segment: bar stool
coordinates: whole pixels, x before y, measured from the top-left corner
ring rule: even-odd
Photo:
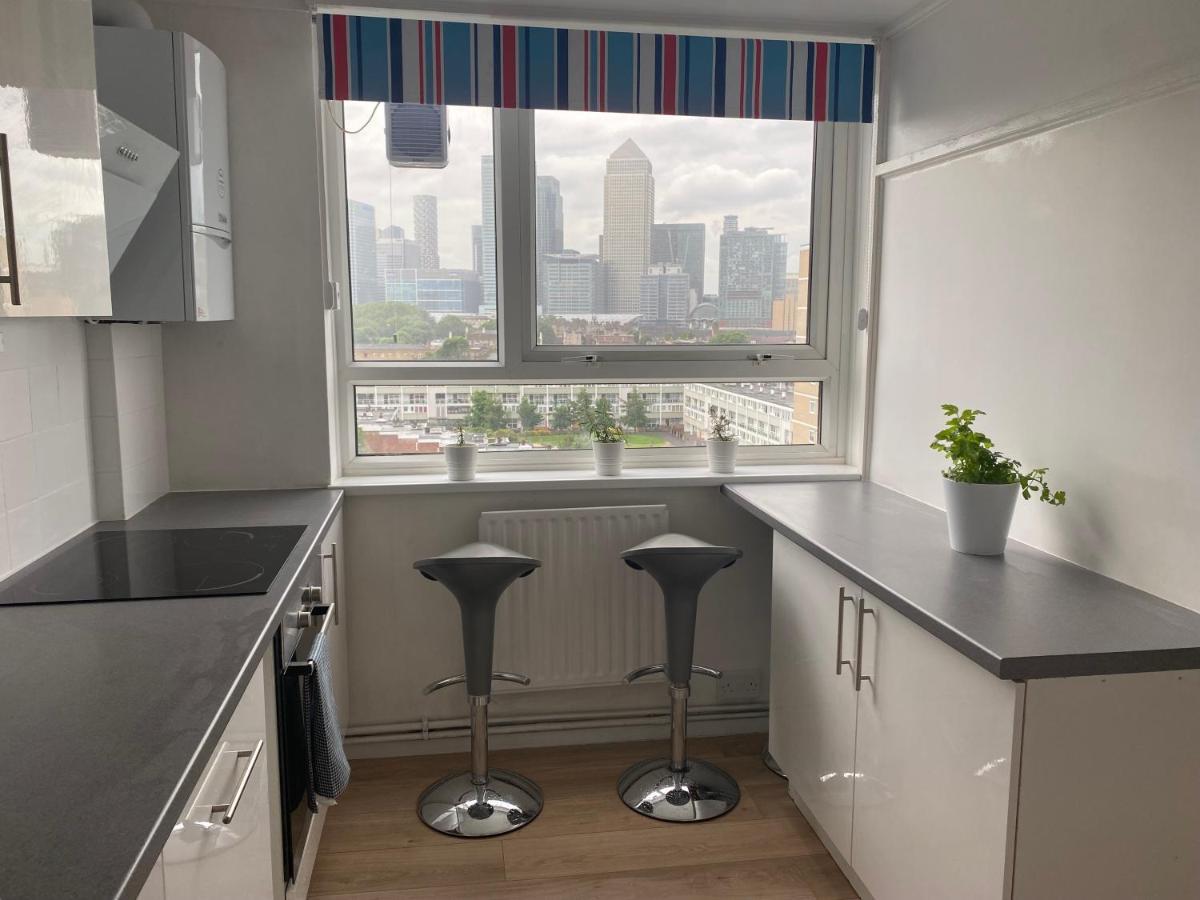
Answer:
[[[541,565],[541,561],[493,544],[471,543],[444,554],[415,562],[414,567],[430,580],[442,583],[456,598],[460,607],[466,673],[438,680],[424,688],[425,695],[449,686],[465,682],[469,701],[471,740],[471,771],[445,777],[424,790],[418,801],[418,814],[423,823],[440,832],[457,837],[487,837],[507,833],[526,825],[536,817],[544,805],[541,790],[533,781],[513,772],[488,768],[488,707],[492,679],[528,685],[528,676],[492,671],[495,611],[502,593],[519,577],[526,577]]]
[[[662,534],[620,554],[629,567],[649,573],[662,589],[666,619],[667,663],[638,668],[624,677],[627,683],[650,674],[666,672],[671,704],[671,757],[646,760],[629,768],[618,781],[618,792],[625,804],[638,813],[660,820],[690,822],[713,819],[733,809],[740,800],[740,788],[730,775],[708,762],[688,758],[686,742],[687,706],[692,672],[720,679],[721,671],[692,663],[698,597],[704,585],[718,571],[731,565],[743,555],[741,549],[715,545],[681,534]]]

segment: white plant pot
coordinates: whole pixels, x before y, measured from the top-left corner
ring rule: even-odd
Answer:
[[[709,468],[712,473],[719,474],[733,474],[735,470],[738,445],[737,440],[724,441],[710,438],[706,440]]]
[[[619,476],[622,471],[624,442],[605,442],[593,441],[592,444],[596,474],[602,476]]]
[[[448,480],[458,482],[475,480],[477,448],[469,444],[447,444],[443,449],[446,460]]]
[[[1019,484],[972,484],[943,479],[950,545],[955,551],[976,555],[1002,555],[1004,551],[1019,491]]]

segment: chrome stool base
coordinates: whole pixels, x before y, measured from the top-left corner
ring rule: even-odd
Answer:
[[[624,803],[634,811],[654,819],[676,822],[695,822],[717,818],[732,810],[740,801],[740,790],[736,781],[724,771],[702,760],[689,759],[683,771],[672,771],[669,759],[655,759],[641,762],[633,766],[622,775],[618,783],[618,793]]]
[[[417,813],[423,823],[436,831],[456,837],[471,838],[491,837],[512,832],[531,822],[542,811],[543,801],[541,790],[534,782],[510,771],[490,769],[485,785],[475,785],[469,772],[449,776],[433,784],[423,792],[418,801]]]

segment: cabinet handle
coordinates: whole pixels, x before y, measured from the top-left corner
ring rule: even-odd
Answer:
[[[852,661],[843,659],[843,612],[846,602],[854,604],[854,598],[846,592],[846,588],[839,588],[838,608],[836,660],[836,670],[835,674],[840,675],[844,666],[850,667],[853,672]]]
[[[234,796],[230,802],[212,806],[209,814],[223,812],[222,824],[231,824],[246,790],[254,769],[258,761],[264,746],[264,740],[260,739],[253,750],[240,750],[235,753],[238,759],[250,756],[250,761],[236,789]]]
[[[21,306],[17,265],[17,251],[14,227],[14,216],[11,187],[10,166],[7,135],[0,132],[0,205],[2,209],[6,248],[7,274],[0,276],[0,284],[8,284],[10,289],[10,305]]]
[[[865,598],[860,598],[858,602],[856,648],[856,661],[854,667],[854,679],[856,692],[861,690],[862,682],[873,682],[872,677],[863,674],[863,652],[864,622],[867,615],[875,616],[875,611],[866,607]]]
[[[330,547],[330,553],[322,555],[322,559],[329,559],[331,562],[331,568],[333,591],[335,601],[340,601],[338,578],[338,569],[337,546],[337,542],[331,542]],[[337,603],[335,603],[333,611],[333,621],[334,625],[338,625],[338,618]]]

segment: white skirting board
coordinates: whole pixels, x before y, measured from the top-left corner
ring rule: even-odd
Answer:
[[[489,731],[489,745],[495,749],[543,746],[564,746],[646,740],[668,740],[668,715],[665,707],[655,710],[636,710],[565,717],[561,720],[506,723],[505,719],[494,719]],[[352,759],[467,752],[470,739],[463,719],[443,723],[427,722],[428,734],[423,732],[421,723],[400,723],[372,728],[373,734],[352,734],[345,739],[346,754]],[[762,733],[765,744],[768,719],[765,704],[721,707],[693,707],[688,722],[688,736],[699,737]]]

